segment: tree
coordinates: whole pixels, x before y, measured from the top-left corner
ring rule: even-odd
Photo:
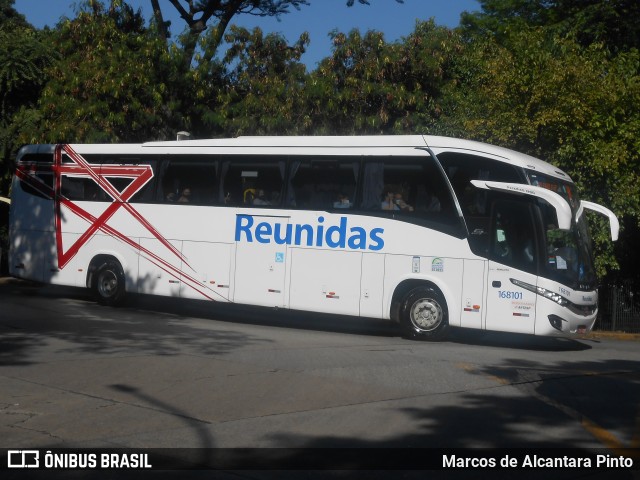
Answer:
[[[17,13],[12,6],[13,0],[0,0],[0,194],[7,194],[12,172],[11,157],[19,145],[16,141],[17,122],[16,117],[22,109],[32,107],[36,104],[41,90],[47,79],[46,70],[51,64],[56,55],[47,40],[47,33],[37,31],[26,22],[23,16]]]
[[[309,0],[169,0],[172,5],[178,12],[187,25],[185,32],[181,35],[180,40],[182,46],[181,63],[183,71],[189,69],[192,65],[199,41],[209,27],[210,30],[202,58],[209,61],[215,56],[231,21],[235,16],[243,14],[265,17],[279,17],[290,12],[291,7],[299,9],[310,4]],[[166,43],[170,37],[168,29],[168,23],[164,21],[163,13],[158,0],[151,0],[159,36]],[[349,8],[354,5],[355,0],[346,0],[346,4]],[[361,4],[369,4],[369,0],[357,0]],[[211,21],[218,21],[212,26],[207,25]],[[395,0],[399,3],[403,3],[403,0]]]
[[[226,37],[226,42],[230,45],[222,62],[228,69],[224,81],[224,87],[220,89],[207,117],[212,126],[230,136],[243,135],[299,133],[310,126],[311,119],[306,111],[304,101],[304,90],[307,76],[305,65],[299,61],[309,41],[308,34],[303,34],[293,45],[289,45],[281,35],[272,33],[265,36],[258,27],[250,31],[243,28],[232,26]]]
[[[389,74],[395,59],[395,53],[391,45],[387,44],[382,33],[368,30],[363,36],[358,30],[352,30],[348,35],[337,31],[332,32],[333,51],[331,56],[321,61],[316,71],[311,74],[307,86],[307,93],[313,114],[315,131],[320,133],[333,134],[377,133],[389,128],[390,118],[387,107],[388,102],[387,97],[391,94]]]
[[[433,128],[442,110],[440,103],[444,86],[451,80],[448,76],[448,65],[459,46],[457,36],[447,28],[436,26],[433,21],[417,23],[414,31],[400,42],[387,43],[382,33],[368,30],[363,36],[357,29],[348,33],[332,32],[333,48],[332,55],[322,61],[307,83],[307,89],[316,131],[328,133],[407,133],[426,132]]]
[[[481,12],[463,13],[461,20],[461,24],[467,34],[475,35],[480,34],[493,36],[498,39],[504,38],[506,32],[524,27],[544,26],[553,28],[558,35],[573,34],[583,47],[596,42],[604,43],[612,52],[625,51],[640,47],[640,31],[638,27],[640,20],[640,2],[634,0],[480,0]]]
[[[573,38],[558,37],[552,30],[541,28],[522,28],[517,31],[506,30],[502,46],[489,39],[469,44],[465,54],[469,74],[453,100],[458,106],[455,116],[446,119],[453,129],[466,130],[468,136],[513,148],[546,160],[568,172],[581,188],[583,197],[611,207],[621,217],[640,219],[640,150],[637,140],[640,136],[640,56],[637,49],[612,57],[603,44],[593,44],[585,49]],[[600,274],[618,267],[604,225],[596,219],[596,244]]]
[[[61,57],[49,70],[50,79],[43,90],[36,112],[25,112],[25,118],[32,118],[33,127],[20,132],[24,142],[87,142],[140,141],[171,136],[181,119],[176,119],[167,84],[175,76],[167,54],[154,32],[147,30],[139,12],[134,12],[129,5],[113,2],[108,9],[100,2],[93,0],[85,3],[75,19],[63,22],[57,29],[53,40]]]
[[[13,6],[16,0],[0,0],[0,28],[3,30],[12,30],[18,28],[33,28],[26,20],[24,16],[15,10]]]

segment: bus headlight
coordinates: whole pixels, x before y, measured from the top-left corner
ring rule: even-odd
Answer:
[[[568,300],[559,294],[541,287],[535,286],[519,280],[513,279],[509,280],[515,285],[535,293],[546,298],[547,298],[564,307],[568,306],[570,303]]]
[[[555,302],[564,307],[566,307],[570,302],[566,299],[560,295],[554,292],[545,289],[540,287],[537,287],[538,294]]]

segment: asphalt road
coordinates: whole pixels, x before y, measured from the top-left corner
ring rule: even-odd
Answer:
[[[347,317],[335,317],[152,297],[138,297],[122,308],[99,307],[84,290],[32,286],[8,280],[0,281],[0,448],[115,447],[258,447],[298,448],[335,447],[513,447],[640,448],[640,343],[610,339],[570,340],[458,330],[440,344],[401,339],[397,326],[387,322]]]

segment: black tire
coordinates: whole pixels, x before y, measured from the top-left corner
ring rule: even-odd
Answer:
[[[125,286],[125,276],[122,267],[118,261],[113,259],[110,259],[103,262],[96,270],[93,276],[92,287],[97,298],[98,303],[105,305],[114,306],[122,304],[126,293]]]
[[[413,289],[406,294],[400,305],[400,321],[404,336],[408,338],[433,341],[441,340],[445,337],[449,327],[448,316],[448,310],[446,302],[440,291],[432,287],[421,286]]]

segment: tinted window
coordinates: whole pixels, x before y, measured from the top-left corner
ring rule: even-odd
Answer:
[[[524,181],[517,168],[507,163],[480,156],[446,152],[438,155],[440,161],[453,187],[465,217],[469,216],[481,216],[488,215],[487,208],[487,191],[478,189],[471,184],[470,180],[486,180],[502,182],[523,183]]]
[[[280,158],[264,156],[259,157],[237,156],[230,156],[221,160],[220,188],[218,194],[218,203],[231,206],[279,207],[283,190],[286,162]]]
[[[145,156],[137,157],[117,155],[83,155],[83,157],[102,178],[120,194],[124,194],[126,189],[134,182],[135,175],[125,176],[120,172],[111,175],[110,167],[125,166],[150,165],[153,171],[157,171],[157,160],[151,156]],[[113,198],[107,191],[111,188],[107,185],[100,185],[84,171],[81,176],[75,176],[68,174],[61,174],[61,194],[72,201],[93,201],[112,202]],[[149,202],[154,200],[155,176],[149,181],[132,196],[128,198],[128,202]],[[62,158],[64,165],[70,164],[69,158],[64,154]]]
[[[95,183],[93,179],[86,177],[73,177],[66,175],[62,175],[61,180],[61,194],[69,200],[78,201],[82,201],[86,200],[93,201],[106,201],[106,195],[99,186]]]
[[[21,168],[31,176],[31,181],[28,182],[21,179],[19,183],[21,189],[29,194],[43,198],[51,198],[53,186],[53,174],[52,172],[53,154],[26,154],[21,157],[19,164],[19,168]]]
[[[113,166],[127,166],[150,165],[154,174],[153,178],[149,181],[131,197],[128,201],[132,203],[138,202],[143,203],[153,202],[155,195],[155,183],[157,178],[158,168],[158,161],[156,156],[148,155],[142,156],[120,155],[104,155],[101,160],[101,172],[104,176],[106,172],[106,168]],[[107,179],[118,192],[123,193],[126,188],[130,186],[134,178],[125,177],[107,176]],[[102,201],[111,201],[111,197],[103,191],[100,193]]]
[[[468,229],[470,246],[476,254],[486,257],[489,252],[490,208],[490,202],[497,197],[495,193],[479,189],[469,182],[473,180],[485,180],[516,183],[524,183],[524,179],[517,168],[507,163],[476,155],[447,152],[437,155],[451,183],[456,195]]]
[[[19,183],[22,190],[29,194],[43,198],[51,199],[53,187],[53,174],[48,172],[42,172],[41,171],[29,173],[32,177],[31,181],[35,186],[35,187],[21,179]],[[45,185],[40,185],[41,183]]]
[[[204,205],[219,204],[217,192],[218,183],[217,170],[218,162],[210,156],[188,156],[171,156],[164,161],[161,183],[161,201],[168,203],[174,203]]]
[[[289,177],[289,192],[286,204],[289,207],[315,210],[354,209],[358,175],[360,166],[360,158],[329,157],[311,158],[291,158]]]
[[[415,220],[422,220],[447,225],[459,225],[460,220],[447,183],[436,163],[429,157],[414,158],[406,157],[388,157],[372,159],[368,157],[365,162],[362,184],[362,199],[360,205],[362,210],[385,212],[398,219]]]

